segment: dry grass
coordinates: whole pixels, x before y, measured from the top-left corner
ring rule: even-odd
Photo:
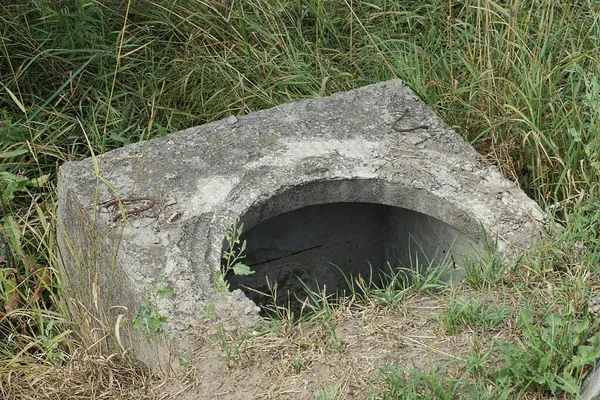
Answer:
[[[204,344],[194,357],[192,372],[187,376],[192,382],[182,399],[192,399],[204,393],[212,393],[215,399],[313,399],[318,398],[337,399],[380,398],[389,386],[381,373],[384,366],[403,366],[407,371],[416,370],[426,374],[433,368],[457,379],[465,374],[471,349],[488,349],[495,340],[507,338],[515,331],[507,328],[510,324],[510,319],[499,329],[491,334],[468,328],[456,335],[447,334],[440,322],[447,307],[448,294],[441,296],[412,293],[397,307],[392,307],[346,301],[326,315],[316,315],[299,322],[280,320],[267,322],[262,326],[245,329],[227,328],[217,325],[197,330],[198,339]],[[549,395],[529,394],[523,399],[551,399]]]
[[[160,380],[148,373],[144,373],[142,369],[134,367],[126,361],[114,356],[103,357],[86,355],[76,351],[62,366],[55,363],[44,362],[24,357],[19,360],[17,365],[7,365],[0,371],[0,395],[5,399],[50,399],[54,400],[75,399],[146,399],[169,398],[166,396],[158,396],[157,392],[161,384]]]

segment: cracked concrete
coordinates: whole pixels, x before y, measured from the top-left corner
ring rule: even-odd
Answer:
[[[347,226],[358,233],[345,237],[348,243],[369,242],[354,253],[358,263],[362,257],[383,259],[376,250],[397,258],[406,247],[394,247],[390,237],[402,242],[420,229],[422,240],[458,241],[463,249],[480,247],[486,235],[498,241],[499,250],[510,259],[539,240],[544,216],[536,204],[483,158],[398,79],[323,98],[301,101],[184,130],[155,140],[133,144],[84,161],[65,163],[59,170],[58,237],[69,293],[110,326],[121,317],[118,346],[131,348],[138,359],[158,371],[167,372],[196,347],[191,330],[197,325],[212,323],[215,317],[235,323],[250,323],[257,318],[259,309],[240,290],[223,294],[214,290],[214,273],[220,269],[223,241],[232,217],[240,217],[257,247],[261,239],[280,245],[293,245],[287,256],[310,244],[317,227],[288,226],[290,221],[305,221],[308,213],[285,217],[281,233],[289,238],[274,240],[261,224],[287,213],[311,212],[315,220],[326,220],[322,231],[335,238],[337,231],[324,227],[345,222],[344,215],[357,215],[356,221]],[[124,221],[110,222],[114,210],[97,209],[102,200],[135,196],[153,197],[157,203],[151,210],[127,215]],[[155,329],[132,328],[132,320],[163,315],[166,321]],[[301,262],[320,260],[329,255],[342,255],[345,251],[330,240],[313,259],[301,258]],[[277,276],[312,276],[321,269],[316,263],[313,269],[278,269]],[[430,128],[398,133],[392,127],[402,111],[408,107],[409,113],[397,124],[405,128],[425,124]],[[330,204],[349,204],[348,211],[333,219]],[[373,220],[381,217],[390,236],[381,235]],[[124,214],[144,205],[134,202],[121,206]],[[397,227],[407,220],[414,231]],[[255,252],[254,259],[269,257],[268,253]],[[365,203],[389,208],[361,208]],[[428,255],[442,249],[433,245]],[[360,237],[360,230],[373,233]]]

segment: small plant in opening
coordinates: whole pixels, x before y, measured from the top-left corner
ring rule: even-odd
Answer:
[[[225,236],[227,243],[227,249],[223,251],[222,259],[225,261],[221,272],[215,280],[215,286],[218,291],[223,292],[229,290],[229,284],[224,278],[232,271],[235,275],[240,275],[244,276],[254,274],[255,271],[251,270],[250,267],[243,263],[242,260],[246,257],[244,254],[247,244],[246,240],[241,241],[240,238],[243,231],[243,223],[240,223],[238,217],[233,217],[229,228]]]

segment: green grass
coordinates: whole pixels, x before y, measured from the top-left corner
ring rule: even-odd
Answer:
[[[474,383],[463,376],[456,378],[451,378],[433,368],[427,373],[416,371],[405,371],[399,368],[388,367],[382,370],[382,374],[387,384],[387,387],[381,398],[384,400],[418,400],[433,399],[437,400],[474,399],[482,400],[486,399],[493,400],[515,398],[511,388],[504,385],[500,385],[490,388],[481,383]]]
[[[57,366],[72,359],[82,345],[61,303],[55,237],[55,182],[59,164],[235,114],[244,114],[294,100],[322,96],[397,77],[405,80],[427,104],[556,218],[564,226],[540,249],[524,256],[516,267],[501,265],[495,259],[471,261],[465,284],[476,290],[491,290],[506,294],[515,308],[527,310],[539,324],[527,331],[523,314],[509,315],[502,323],[476,316],[492,312],[482,304],[447,302],[459,329],[503,329],[512,334],[503,346],[504,362],[514,368],[500,375],[526,393],[566,393],[579,384],[595,353],[596,320],[587,314],[588,297],[600,290],[598,253],[600,146],[600,26],[596,1],[516,0],[501,1],[485,0],[374,1],[342,0],[249,0],[244,2],[79,0],[10,0],[0,4],[0,350],[2,379],[28,360]],[[435,389],[434,381],[465,391],[462,380],[434,375],[412,377],[411,381]],[[373,290],[380,302],[398,305],[407,295],[384,286]],[[487,393],[504,393],[505,386],[488,382]],[[551,357],[553,369],[547,372],[543,357]],[[515,361],[521,356],[531,361],[524,366]],[[387,398],[400,398],[391,389]]]
[[[462,327],[468,327],[478,329],[493,330],[501,325],[504,320],[508,317],[509,311],[506,306],[492,301],[486,304],[481,298],[477,297],[466,300],[461,298],[456,297],[455,291],[452,298],[448,303],[448,307],[443,316],[443,323],[447,332],[452,335],[460,333]]]

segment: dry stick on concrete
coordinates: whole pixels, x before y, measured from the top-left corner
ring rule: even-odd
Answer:
[[[100,204],[102,206],[108,209],[110,207],[118,205],[116,204],[122,205],[125,203],[131,203],[145,201],[148,203],[143,207],[131,210],[125,210],[124,213],[119,213],[115,215],[112,219],[113,222],[116,222],[124,216],[142,212],[153,208],[156,202],[153,198],[149,197],[131,197],[127,198],[121,198],[123,199],[116,198],[106,201]]]
[[[392,126],[393,129],[398,132],[410,132],[421,129],[428,129],[430,125],[422,124],[413,127],[405,128],[401,128],[396,125],[408,114],[409,110],[407,107],[401,114]]]

